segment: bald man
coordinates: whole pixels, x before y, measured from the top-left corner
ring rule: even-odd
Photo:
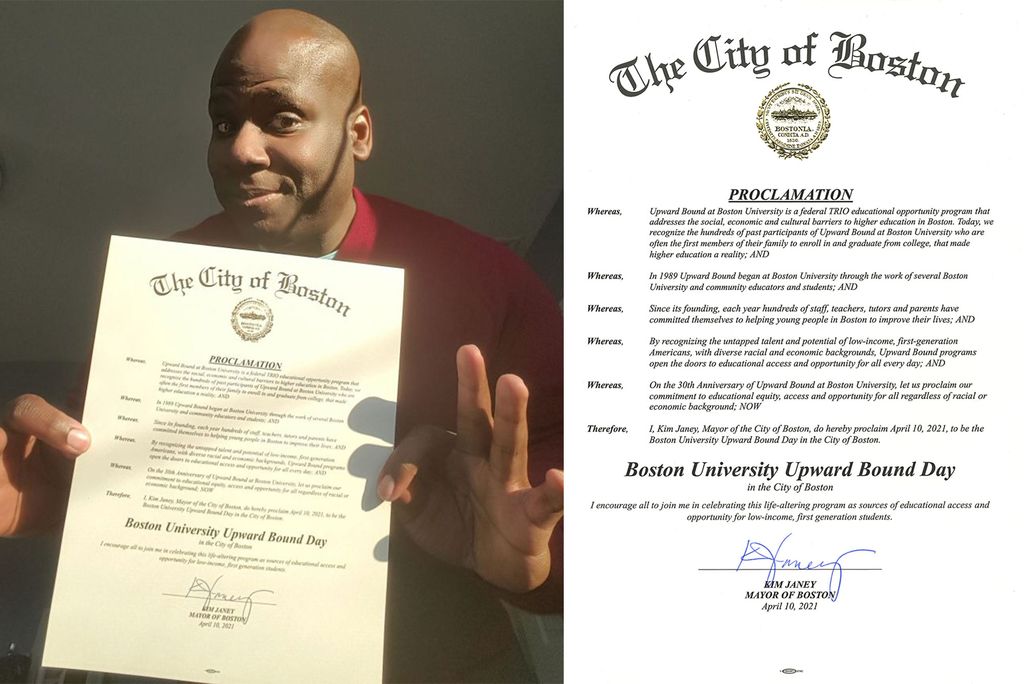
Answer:
[[[184,241],[396,266],[406,270],[406,292],[395,448],[378,481],[379,497],[394,503],[397,522],[392,534],[385,666],[387,679],[413,681],[522,677],[518,664],[505,662],[512,634],[496,600],[499,595],[533,608],[560,608],[560,531],[553,536],[562,511],[561,436],[561,317],[556,305],[528,269],[501,247],[446,220],[354,189],[355,163],[370,158],[374,132],[369,109],[362,102],[359,60],[350,41],[338,28],[312,15],[293,10],[273,10],[256,16],[232,36],[218,60],[211,81],[209,107],[212,129],[207,163],[223,212],[174,237]],[[61,524],[72,462],[89,448],[87,428],[36,396],[25,395],[8,404],[0,424],[0,532],[11,536]]]
[[[216,193],[237,236],[247,244],[265,250],[319,257],[335,250],[345,237],[356,210],[352,192],[355,162],[369,158],[373,142],[370,112],[360,99],[360,69],[355,50],[343,32],[320,19],[295,10],[275,10],[258,15],[235,34],[223,51],[212,75],[209,109],[213,130],[207,159]]]

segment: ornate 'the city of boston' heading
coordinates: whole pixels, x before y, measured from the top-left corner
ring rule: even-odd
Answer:
[[[910,57],[892,55],[881,51],[867,52],[867,37],[858,33],[850,34],[837,31],[830,35],[834,45],[831,50],[834,60],[827,68],[828,76],[841,80],[843,71],[862,69],[934,87],[956,99],[965,81],[935,67],[922,64],[918,50]],[[752,45],[744,38],[724,38],[720,35],[713,35],[696,42],[692,54],[692,64],[702,73],[715,73],[726,69],[750,69],[758,80],[771,75],[770,60],[770,47]],[[669,92],[674,92],[672,81],[681,79],[687,74],[685,61],[678,58],[668,62],[656,62],[649,51],[642,61],[636,57],[613,66],[609,73],[609,79],[623,96],[636,97],[646,92],[652,86],[666,85]],[[812,66],[816,64],[815,57],[817,33],[810,33],[803,44],[795,44],[782,48],[781,66],[791,66],[797,64]]]

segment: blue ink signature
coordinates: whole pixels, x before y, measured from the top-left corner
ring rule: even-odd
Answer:
[[[786,569],[807,570],[814,570],[831,568],[828,590],[831,594],[830,598],[833,602],[837,600],[842,583],[843,569],[840,561],[845,557],[851,554],[860,552],[877,553],[872,549],[852,549],[841,554],[833,561],[809,561],[805,562],[789,559],[780,558],[781,549],[792,533],[786,535],[773,551],[763,543],[748,540],[744,551],[736,568],[738,570],[747,562],[762,560],[770,561],[765,582],[774,580],[777,571]]]
[[[243,624],[247,624],[254,604],[253,597],[262,593],[275,593],[271,590],[258,589],[246,595],[233,595],[215,591],[216,586],[222,578],[221,576],[211,584],[199,577],[194,577],[191,585],[183,598],[199,598],[203,599],[202,611],[209,611],[213,602],[223,602],[242,603],[241,615]]]

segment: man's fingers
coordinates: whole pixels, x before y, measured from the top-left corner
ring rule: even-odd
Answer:
[[[545,529],[553,528],[563,515],[564,487],[564,472],[557,469],[551,469],[546,473],[545,482],[530,491],[527,500],[526,510],[527,516],[531,523]]]
[[[419,468],[419,464],[430,458],[438,458],[447,454],[452,448],[455,438],[451,433],[435,427],[420,426],[409,433],[396,447],[383,466],[377,483],[378,496],[385,501],[400,501],[408,504],[412,497],[411,486]]]
[[[456,432],[458,436],[457,447],[462,453],[486,457],[491,441],[491,432],[493,423],[491,409],[491,399],[483,356],[475,345],[464,345],[458,349],[456,359],[458,379],[457,418]]]
[[[383,472],[378,482],[378,496],[383,501],[408,503],[412,500],[411,485],[418,471],[418,466],[410,463],[400,463],[388,473]]]
[[[498,379],[496,387],[496,399],[492,440],[490,445],[489,462],[491,470],[503,481],[525,486],[527,482],[527,462],[528,440],[527,413],[528,391],[522,379],[514,375],[504,375]]]
[[[74,457],[86,451],[90,446],[91,438],[88,432],[83,426],[36,395],[26,394],[18,397],[8,403],[0,416],[0,422],[6,429],[39,439],[65,456]]]

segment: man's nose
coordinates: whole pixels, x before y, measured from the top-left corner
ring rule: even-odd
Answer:
[[[236,163],[249,167],[268,167],[270,162],[265,143],[264,133],[258,126],[248,121],[243,123],[232,141],[230,151],[232,158]]]

